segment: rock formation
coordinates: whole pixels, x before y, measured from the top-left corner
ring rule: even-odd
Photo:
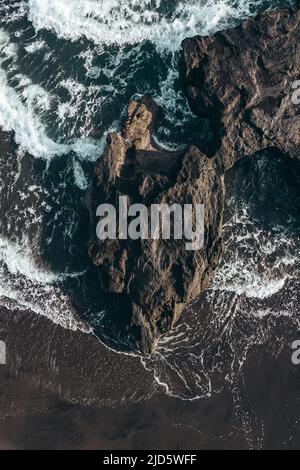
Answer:
[[[94,236],[90,246],[90,255],[98,270],[103,291],[112,294],[124,306],[125,334],[136,348],[149,355],[154,349],[160,336],[170,330],[190,301],[199,296],[208,285],[222,253],[222,220],[224,201],[224,171],[229,168],[240,158],[252,155],[263,149],[275,148],[295,158],[300,158],[299,148],[300,140],[299,117],[300,107],[292,103],[293,83],[300,78],[300,10],[287,10],[264,13],[254,20],[245,21],[235,29],[217,34],[213,37],[196,37],[184,41],[181,64],[181,78],[192,110],[202,119],[208,120],[213,138],[208,137],[204,145],[207,156],[194,146],[180,152],[168,152],[157,146],[152,137],[159,109],[150,96],[130,103],[127,120],[121,135],[114,133],[109,135],[107,149],[97,165],[93,194],[93,215],[98,204],[105,202],[117,206],[119,194],[128,195],[131,204],[141,202],[145,204],[205,203],[205,236],[204,249],[197,251],[186,251],[184,240],[107,240],[102,242]]]
[[[170,330],[190,301],[196,298],[208,285],[222,252],[222,219],[224,200],[223,174],[218,159],[209,159],[196,148],[191,147],[181,152],[168,152],[161,149],[152,139],[152,133],[157,119],[158,107],[150,97],[144,97],[140,102],[136,101],[131,102],[128,109],[128,117],[121,135],[114,133],[109,135],[108,146],[97,166],[93,198],[94,208],[101,203],[109,203],[118,208],[119,195],[129,196],[130,205],[141,202],[148,207],[152,204],[205,204],[205,240],[203,249],[196,251],[187,251],[185,245],[185,240],[109,240],[103,241],[93,240],[90,246],[90,255],[99,272],[101,286],[104,291],[120,297],[120,304],[126,305],[127,330],[125,334],[130,338],[133,345],[144,353],[149,354],[154,350],[160,336]]]
[[[240,26],[232,30],[221,32],[212,37],[198,37],[184,40],[182,48],[181,75],[184,88],[192,109],[199,117],[208,119],[213,135],[213,141],[210,147],[210,154],[219,153],[226,169],[233,165],[237,159],[254,154],[258,151],[266,148],[275,147],[295,158],[300,158],[300,106],[296,106],[292,101],[293,85],[300,77],[300,8],[266,12],[253,19],[242,22]]]

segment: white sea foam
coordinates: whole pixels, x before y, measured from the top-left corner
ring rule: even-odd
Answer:
[[[66,329],[74,331],[80,331],[86,333],[91,333],[92,329],[85,323],[80,321],[70,303],[69,299],[57,288],[48,286],[48,287],[33,285],[23,284],[13,281],[9,282],[6,273],[4,283],[4,276],[0,271],[0,304],[13,310],[30,311],[36,314],[47,318],[54,323]]]
[[[97,44],[114,45],[136,44],[145,41],[151,41],[161,50],[176,51],[179,47],[181,42],[185,37],[200,34],[208,34],[225,27],[230,20],[242,18],[253,14],[252,6],[257,6],[262,0],[242,0],[234,3],[230,0],[194,0],[175,2],[174,12],[167,17],[162,13],[163,1],[158,0],[53,0],[28,0],[29,18],[32,22],[36,30],[47,29],[54,30],[59,37],[77,41],[83,36]]]
[[[100,149],[99,142],[92,138],[86,138],[74,139],[73,142],[66,144],[57,143],[48,136],[45,126],[40,118],[39,114],[50,108],[50,104],[45,93],[43,93],[41,87],[37,85],[27,85],[23,82],[23,90],[21,95],[13,88],[8,84],[7,77],[3,69],[0,68],[0,126],[6,131],[15,131],[15,141],[26,151],[38,158],[50,159],[56,156],[63,155],[73,152],[77,153],[81,158],[94,160],[100,155],[99,151]],[[25,103],[21,98],[25,99]]]
[[[3,305],[8,305],[25,310],[30,310],[47,318],[65,328],[87,332],[91,332],[93,330],[79,319],[67,295],[62,292],[58,284],[69,276],[77,276],[81,273],[61,274],[55,274],[43,267],[38,266],[32,254],[32,248],[26,239],[18,243],[10,241],[6,238],[0,237],[0,303]]]
[[[79,189],[82,189],[80,190],[84,191],[88,188],[89,182],[89,181],[85,174],[81,164],[78,160],[74,160],[73,165],[74,178],[75,182]]]
[[[45,41],[41,40],[37,40],[32,43],[26,46],[25,48],[26,52],[31,53],[29,54],[33,54],[36,52],[46,48],[46,44]]]
[[[0,236],[0,262],[5,263],[11,274],[19,274],[25,277],[31,281],[43,284],[50,284],[58,280],[58,277],[53,273],[44,269],[37,267],[32,255],[29,243],[25,240],[20,244],[12,242]]]
[[[279,278],[276,278],[272,269],[266,269],[259,273],[259,266],[255,267],[253,264],[246,261],[237,259],[225,265],[217,273],[217,275],[214,280],[214,288],[219,290],[233,292],[239,295],[244,295],[249,298],[265,299],[272,296],[281,290],[284,286],[286,282],[291,276],[283,272]]]
[[[51,108],[51,96],[39,85],[33,84],[30,79],[20,74],[16,74],[14,78],[17,83],[13,88],[9,83],[6,71],[4,69],[3,65],[6,61],[15,59],[17,52],[17,47],[13,42],[11,44],[9,35],[3,31],[0,31],[0,126],[6,131],[14,131],[16,141],[23,149],[38,158],[50,159],[56,156],[67,154],[73,151],[78,154],[80,158],[91,159],[96,159],[99,155],[99,142],[91,138],[84,138],[76,139],[72,142],[67,144],[61,144],[54,141],[47,135],[46,127],[42,120],[43,113]]]
[[[228,243],[227,255],[223,264],[217,271],[213,284],[214,289],[230,292],[250,298],[265,299],[272,296],[281,291],[288,280],[292,278],[298,261],[297,247],[300,242],[297,237],[288,236],[283,227],[278,229],[278,233],[269,233],[254,223],[249,215],[247,205],[243,204],[224,228],[231,233]]]
[[[162,0],[52,0],[30,0],[16,3],[14,9],[15,18],[23,17],[26,13],[37,32],[44,29],[54,31],[57,36],[73,41],[85,37],[98,46],[118,45],[120,49],[112,64],[101,71],[110,82],[109,86],[86,86],[72,78],[62,80],[57,86],[66,88],[70,95],[70,100],[56,103],[57,96],[51,96],[40,86],[22,81],[19,89],[11,85],[5,67],[0,68],[0,125],[6,130],[13,130],[18,144],[25,150],[37,157],[47,159],[74,152],[82,159],[96,160],[100,155],[98,142],[88,135],[93,135],[92,118],[100,111],[106,99],[110,100],[117,90],[120,94],[130,79],[130,76],[122,78],[118,70],[123,59],[122,46],[130,44],[138,44],[148,41],[152,42],[160,53],[173,53],[179,49],[181,42],[185,37],[197,34],[208,34],[226,26],[233,20],[252,15],[251,5],[257,6],[258,0],[241,0],[233,5],[230,0],[199,0],[175,2],[173,11],[165,15]],[[168,75],[160,80],[161,92],[156,98],[167,110],[172,121],[173,109],[185,108],[185,102],[174,90],[173,86],[177,73],[171,68]],[[6,33],[0,32],[0,65],[17,55],[16,46]],[[100,69],[93,65],[93,51],[89,48],[80,55],[84,57],[88,77],[96,77],[100,73]],[[57,116],[56,126],[63,137],[59,143],[51,138],[48,131],[53,125],[53,115],[48,123],[46,114],[53,104],[52,112]],[[47,45],[42,39],[33,39],[32,43],[26,46],[27,54],[33,54]],[[117,73],[118,79],[114,85],[112,79]],[[181,122],[187,114],[182,111]],[[16,65],[10,64],[10,71]],[[14,18],[8,17],[9,22]]]

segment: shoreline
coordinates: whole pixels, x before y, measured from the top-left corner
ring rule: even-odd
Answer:
[[[297,369],[288,360],[289,351],[285,351],[281,359],[260,348],[252,352],[244,372],[239,379],[240,393],[239,404],[232,390],[219,394],[213,394],[211,398],[189,402],[170,397],[158,391],[151,396],[137,399],[135,403],[124,400],[113,402],[123,388],[130,376],[130,384],[140,380],[141,369],[137,369],[134,357],[130,358],[132,369],[122,379],[115,369],[117,360],[113,365],[114,388],[105,389],[110,373],[103,377],[103,370],[97,370],[97,357],[103,366],[105,350],[92,336],[64,330],[46,319],[27,312],[11,312],[1,309],[0,324],[0,333],[8,345],[8,365],[0,367],[0,401],[2,413],[0,420],[0,445],[5,448],[32,449],[156,449],[204,449],[261,448],[270,448],[280,423],[280,435],[289,430],[290,420],[299,404],[300,388]],[[244,414],[248,408],[255,418],[250,435],[248,433]],[[298,446],[299,436],[294,443],[278,444],[279,448]],[[279,411],[273,414],[273,407],[276,402]],[[289,404],[287,411],[283,409],[287,399]],[[264,421],[266,428],[263,435],[261,426]],[[119,364],[127,357],[119,356]],[[147,388],[151,387],[152,380],[148,380]],[[118,385],[116,377],[124,382]],[[292,384],[288,389],[285,382]],[[264,444],[259,444],[263,438]]]

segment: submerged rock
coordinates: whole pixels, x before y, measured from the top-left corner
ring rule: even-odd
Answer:
[[[196,251],[186,250],[185,240],[151,240],[108,240],[102,241],[96,238],[96,220],[94,220],[95,237],[90,246],[90,255],[99,272],[101,287],[104,291],[119,297],[125,309],[126,327],[124,333],[131,339],[131,343],[145,354],[153,352],[161,335],[169,331],[178,319],[186,306],[207,288],[222,251],[222,219],[224,200],[223,174],[217,158],[209,159],[194,147],[178,152],[165,151],[154,142],[152,136],[159,109],[151,97],[145,97],[140,101],[132,101],[129,106],[127,120],[121,134],[109,134],[107,149],[97,165],[93,196],[94,209],[92,214],[96,214],[96,206],[102,203],[109,203],[117,207],[120,194],[128,196],[130,205],[137,203],[142,203],[149,207],[153,204],[205,204],[205,233],[204,248]]]

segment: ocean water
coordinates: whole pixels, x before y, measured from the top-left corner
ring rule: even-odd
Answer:
[[[289,1],[247,0],[52,0],[0,0],[0,126],[1,130],[0,189],[1,213],[0,240],[0,305],[45,316],[62,327],[97,335],[110,358],[103,365],[104,370],[110,368],[113,377],[117,361],[118,337],[107,339],[108,319],[97,290],[97,276],[88,259],[86,246],[89,239],[89,218],[85,196],[93,174],[93,166],[105,147],[107,132],[120,129],[129,99],[150,92],[165,111],[155,136],[166,148],[177,148],[196,141],[201,131],[198,119],[193,116],[181,91],[178,79],[178,62],[181,41],[188,36],[212,34],[216,31],[229,28],[260,11],[289,4]],[[299,300],[299,181],[296,177],[297,169],[279,155],[260,154],[242,162],[226,176],[228,190],[225,231],[226,253],[210,289],[189,310],[173,332],[162,340],[156,353],[149,359],[123,353],[121,361],[124,375],[132,360],[138,360],[138,374],[152,377],[152,389],[140,381],[139,390],[125,390],[118,400],[138,400],[160,391],[183,400],[196,400],[230,389],[234,390],[250,352],[257,346],[276,342],[276,354],[295,338],[299,325],[297,311]]]

